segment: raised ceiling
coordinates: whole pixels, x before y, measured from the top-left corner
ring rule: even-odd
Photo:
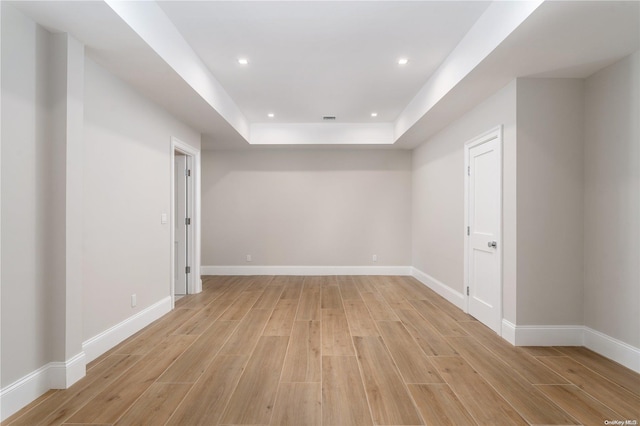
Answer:
[[[583,2],[333,1],[250,1],[75,2],[16,2],[12,4],[53,32],[68,32],[86,45],[88,56],[181,119],[202,132],[204,148],[245,148],[251,145],[358,145],[412,148],[485,97],[518,76],[584,77],[640,48],[640,2]],[[337,117],[330,123],[322,121],[324,114]],[[398,65],[400,57],[410,60],[406,65]],[[238,64],[238,58],[247,58],[248,64]]]
[[[339,123],[355,123],[372,121],[371,112],[377,112],[376,122],[393,122],[431,75],[464,36],[488,6],[489,2],[209,2],[180,2],[158,2],[163,10],[233,99],[250,122],[312,123],[322,121],[323,115],[335,115]],[[236,62],[239,57],[248,58],[249,64],[244,66]],[[400,57],[409,58],[409,63],[403,66],[397,65]],[[273,121],[267,117],[268,112],[274,112]]]

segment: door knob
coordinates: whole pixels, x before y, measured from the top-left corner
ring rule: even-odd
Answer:
[[[495,241],[490,241],[492,242],[488,242],[488,247],[493,248],[497,248],[497,242]]]

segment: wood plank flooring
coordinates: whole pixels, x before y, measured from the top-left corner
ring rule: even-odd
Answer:
[[[296,426],[435,425],[603,425],[605,421],[640,420],[640,375],[584,348],[515,348],[413,278],[376,276],[254,277],[205,277],[203,293],[179,299],[174,310],[88,365],[87,375],[67,390],[51,390],[1,424],[14,426],[25,425],[291,425]]]

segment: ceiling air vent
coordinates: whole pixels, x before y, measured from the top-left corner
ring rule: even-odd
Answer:
[[[334,121],[336,120],[336,116],[323,116],[323,121]]]

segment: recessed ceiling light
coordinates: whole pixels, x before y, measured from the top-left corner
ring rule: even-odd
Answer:
[[[270,118],[274,118],[275,114],[273,113],[268,113],[268,117]]]
[[[248,59],[244,58],[239,58],[238,61],[239,64],[243,65],[247,65],[249,63]]]
[[[398,64],[400,65],[404,65],[408,64],[409,60],[406,58],[401,58],[398,60]]]
[[[377,112],[372,112],[371,115],[371,117],[376,117],[378,116]]]

